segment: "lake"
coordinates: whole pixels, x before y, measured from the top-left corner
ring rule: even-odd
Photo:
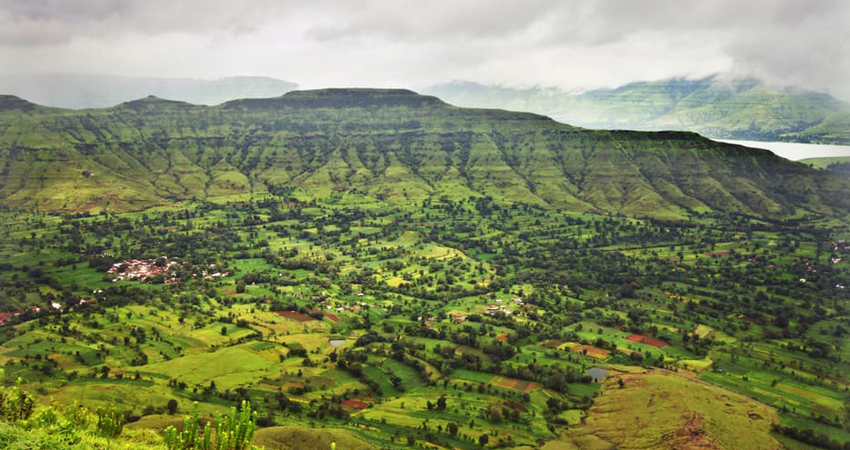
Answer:
[[[822,157],[850,156],[850,146],[842,145],[811,144],[801,143],[777,142],[737,140],[727,140],[715,139],[716,141],[769,150],[781,157],[791,160],[798,160],[807,158]]]

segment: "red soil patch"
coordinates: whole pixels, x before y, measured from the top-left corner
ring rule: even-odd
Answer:
[[[368,405],[364,402],[355,400],[343,400],[341,403],[342,405],[351,407],[356,409],[361,410],[365,409]]]
[[[670,344],[662,340],[638,334],[632,334],[625,339],[636,342],[647,344],[657,348],[662,348]]]
[[[706,256],[713,257],[728,257],[730,254],[730,252],[726,251],[722,252],[716,252],[706,253]]]
[[[680,428],[674,431],[672,440],[674,444],[671,448],[696,449],[715,450],[719,449],[716,443],[712,441],[706,432],[701,426],[701,419],[699,414],[695,413],[694,417],[689,420]]]
[[[609,355],[609,351],[595,347],[591,346],[576,345],[570,350],[573,352],[583,354],[585,349],[587,356],[590,356],[598,358],[607,358]]]
[[[543,348],[555,348],[563,344],[563,342],[559,340],[555,339],[554,340],[550,340],[545,342],[539,345]]]
[[[496,385],[502,387],[513,389],[525,392],[529,392],[538,386],[537,383],[522,380],[503,377],[499,377]]]
[[[229,296],[235,296],[239,294],[236,291],[232,290],[223,290],[222,293]]]
[[[316,320],[314,317],[295,311],[278,311],[277,314],[284,317],[300,322],[306,322]]]
[[[529,413],[528,409],[521,405],[517,403],[512,401],[506,400],[505,402],[504,400],[504,405],[517,411],[524,413]]]
[[[508,338],[507,334],[503,333],[499,335],[495,338],[501,341],[505,342],[509,339]]]
[[[340,318],[337,316],[333,314],[324,312],[324,316],[326,317],[333,322],[335,322],[335,323],[340,321]]]

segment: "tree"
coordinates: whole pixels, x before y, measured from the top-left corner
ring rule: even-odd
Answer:
[[[446,406],[446,399],[445,395],[441,395],[438,400],[436,405],[438,410],[445,410]]]
[[[174,399],[170,399],[172,400],[169,400],[166,406],[168,413],[168,414],[172,415],[176,413],[178,410],[178,402]]]
[[[227,330],[226,326],[222,326],[221,331],[221,335],[226,336],[227,334]]]
[[[446,428],[448,432],[452,437],[456,437],[458,432],[458,425],[453,422],[448,424]]]
[[[488,443],[489,439],[488,435],[487,434],[483,434],[479,436],[478,441],[481,446],[485,446]]]

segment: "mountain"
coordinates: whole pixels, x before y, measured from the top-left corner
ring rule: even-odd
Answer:
[[[484,196],[548,207],[677,218],[696,212],[716,210],[779,218],[810,212],[845,215],[850,209],[850,179],[777,157],[769,151],[716,142],[689,132],[648,132],[589,130],[566,125],[540,115],[499,110],[459,108],[409,90],[328,89],[312,91],[295,91],[276,98],[236,100],[212,107],[147,97],[108,108],[77,111],[40,107],[15,97],[0,97],[0,201],[4,206],[52,212],[111,211],[135,210],[185,199],[259,194],[281,188],[294,188],[302,195],[329,199],[345,196],[403,202],[443,196],[459,198]]]
[[[214,105],[238,98],[278,96],[295,89],[297,84],[282,80],[265,77],[231,77],[214,80],[205,80],[186,78],[155,78],[94,75],[54,74],[0,75],[0,93],[23,97],[40,104],[58,107],[75,109],[109,107],[127,101],[151,95],[198,104]]]
[[[850,105],[825,94],[793,88],[780,88],[767,85],[754,78],[731,79],[715,75],[699,79],[675,78],[661,81],[632,83],[615,89],[600,89],[578,94],[543,88],[515,89],[499,86],[488,86],[460,81],[427,88],[427,93],[439,96],[449,102],[460,106],[500,108],[535,112],[548,115],[562,122],[593,128],[616,128],[640,130],[679,130],[694,131],[712,138],[850,144]]]

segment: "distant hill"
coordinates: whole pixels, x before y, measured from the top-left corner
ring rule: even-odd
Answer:
[[[214,80],[183,78],[120,77],[116,76],[60,74],[18,75],[0,76],[0,93],[18,96],[39,104],[50,106],[75,109],[108,107],[150,95],[197,104],[216,105],[233,99],[278,96],[295,89],[297,84],[282,80],[265,77],[231,77]]]
[[[648,132],[589,130],[562,124],[540,115],[499,110],[452,107],[437,98],[403,90],[370,89],[329,89],[291,92],[276,98],[236,100],[212,107],[147,97],[108,108],[79,111],[41,107],[15,97],[0,97],[0,204],[10,207],[62,212],[140,209],[185,199],[249,195],[290,188],[313,198],[357,197],[404,203],[442,196],[460,198],[489,196],[501,200],[564,209],[682,218],[695,212],[724,211],[778,218],[810,213],[844,216],[850,209],[850,179],[780,158],[769,151],[716,142],[688,132]]]
[[[799,162],[806,164],[818,169],[825,169],[850,178],[850,156],[845,157],[833,157],[811,158],[800,160]]]
[[[694,131],[712,138],[843,144],[850,144],[850,105],[825,94],[794,88],[780,88],[767,85],[754,78],[727,79],[719,75],[698,79],[675,78],[661,81],[632,83],[615,89],[600,89],[578,94],[545,88],[515,89],[499,86],[488,86],[462,81],[435,86],[424,91],[460,106],[498,108],[533,112],[550,116],[559,121],[589,128],[609,128],[643,130],[681,130]]]

